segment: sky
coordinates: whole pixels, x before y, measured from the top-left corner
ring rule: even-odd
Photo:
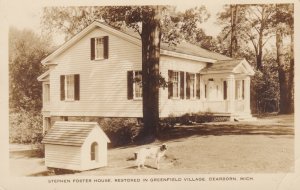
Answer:
[[[26,0],[22,1],[18,0],[11,0],[4,3],[6,7],[4,10],[6,18],[9,26],[13,26],[19,29],[25,29],[23,28],[31,29],[40,34],[42,29],[40,23],[40,19],[42,15],[42,7],[52,5],[51,3],[43,1],[44,2],[33,0]],[[221,31],[221,27],[215,24],[216,20],[216,14],[222,10],[223,4],[219,3],[204,3],[207,9],[211,16],[205,24],[204,22],[201,26],[206,32],[208,35],[215,36]],[[189,0],[183,1],[173,2],[170,3],[176,6],[176,10],[183,11],[186,9],[194,7],[203,5],[203,2],[195,1],[194,0],[192,4]],[[63,35],[53,35],[54,41],[59,46],[63,41]],[[67,6],[71,4],[58,3],[58,4],[55,3],[55,5],[65,5]],[[74,4],[77,5],[90,5],[88,4]]]

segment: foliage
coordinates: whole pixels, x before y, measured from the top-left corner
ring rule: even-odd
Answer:
[[[10,113],[9,118],[10,129],[9,132],[9,139],[10,143],[19,143],[23,144],[28,143],[34,144],[36,143],[40,143],[42,139],[42,116],[39,114],[34,114],[30,112],[28,112],[24,110],[20,110],[19,112],[15,113]]]
[[[142,126],[138,121],[137,119],[131,118],[103,118],[98,120],[98,122],[101,127],[108,136],[111,141],[113,147],[118,146],[126,145],[134,142],[136,137],[137,137],[140,132],[142,128]]]
[[[40,62],[49,52],[50,43],[49,40],[43,39],[39,37],[33,32],[29,30],[25,30],[21,31],[14,28],[10,28],[9,35],[9,101],[10,109],[16,111],[23,109],[32,112],[40,112],[42,105],[42,88],[41,83],[37,81],[37,77],[44,72],[46,68],[43,67]]]

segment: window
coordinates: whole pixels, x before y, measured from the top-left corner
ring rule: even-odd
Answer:
[[[137,71],[133,72],[134,76],[133,75],[134,81],[133,87],[134,91],[134,98],[138,99],[141,98],[142,98],[142,72],[140,71]]]
[[[173,92],[173,98],[178,98],[179,96],[179,72],[173,72],[173,75],[171,80],[173,85],[172,84],[173,88],[172,90]]]
[[[128,99],[141,99],[142,97],[142,71],[128,71],[127,74],[127,93]]]
[[[65,88],[66,100],[74,100],[74,75],[66,75],[65,84]]]
[[[235,83],[236,84],[235,89],[235,96],[237,100],[241,100],[244,99],[244,88],[245,90],[244,85],[244,80],[236,80]]]
[[[44,88],[43,91],[44,89],[43,97],[44,103],[49,103],[50,101],[50,84],[46,83],[48,84],[44,84]]]
[[[180,96],[180,99],[184,99],[186,96],[186,99],[191,99],[189,98],[196,99],[194,98],[200,99],[200,74],[191,73],[179,71],[175,71],[169,70],[168,73],[169,79],[168,90],[168,99],[173,98],[178,99]]]
[[[61,75],[60,78],[60,84],[61,100],[79,100],[80,96],[80,78],[79,74],[74,74],[76,75]]]
[[[93,142],[91,146],[91,153],[90,151],[91,155],[91,160],[94,161],[98,161],[98,146],[97,142]]]
[[[104,36],[104,37],[91,38],[91,60],[95,60],[108,59],[108,36]]]

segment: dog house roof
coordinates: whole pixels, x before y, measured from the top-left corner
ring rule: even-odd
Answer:
[[[111,142],[107,136],[101,128],[97,122],[79,122],[61,121],[57,121],[49,131],[46,135],[42,141],[42,143],[47,144],[65,145],[70,146],[82,146],[85,140],[95,127],[99,127],[101,133],[101,137],[99,138],[104,138],[107,142]]]

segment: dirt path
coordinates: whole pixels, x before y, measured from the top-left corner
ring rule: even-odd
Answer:
[[[146,168],[138,171],[134,166],[134,160],[127,161],[140,146],[133,146],[116,148],[108,150],[108,166],[103,168],[77,173],[74,175],[135,175],[158,174],[193,174],[197,173],[201,174],[214,173],[266,173],[289,172],[294,171],[294,137],[293,116],[288,115],[276,116],[262,118],[255,122],[216,123],[188,126],[178,126],[167,132],[160,142],[153,143],[149,146],[163,142],[167,143],[169,147],[167,151],[166,156],[161,162],[161,169],[157,170],[153,168],[154,164],[154,160],[149,160],[146,164]],[[39,158],[13,157],[11,159],[12,173],[19,176],[26,175],[37,176],[46,175],[43,159]]]

